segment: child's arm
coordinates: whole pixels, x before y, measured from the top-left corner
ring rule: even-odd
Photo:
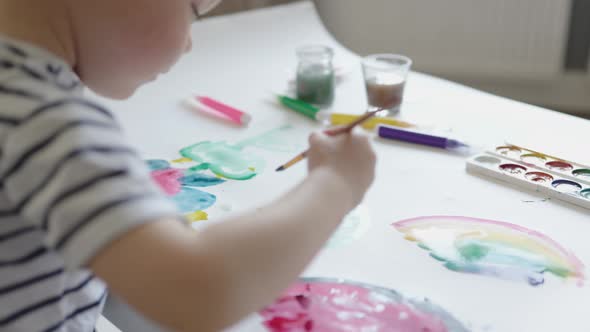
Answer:
[[[256,211],[219,224],[212,225],[201,232],[189,231],[176,221],[163,220],[142,226],[124,235],[98,254],[90,264],[92,270],[107,282],[111,290],[148,317],[169,328],[184,331],[217,331],[269,303],[298,276],[338,225],[345,214],[359,203],[373,178],[375,157],[366,138],[354,134],[336,138],[327,138],[322,135],[312,137],[308,177],[299,185],[274,203]]]

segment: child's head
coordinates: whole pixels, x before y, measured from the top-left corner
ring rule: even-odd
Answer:
[[[214,7],[220,0],[66,0],[70,18],[75,59],[75,69],[87,86],[100,94],[115,98],[124,98],[129,96],[141,85],[153,80],[160,74],[169,70],[185,51],[191,49],[190,27],[196,18],[195,14],[203,14]]]

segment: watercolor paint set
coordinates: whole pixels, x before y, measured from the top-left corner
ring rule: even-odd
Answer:
[[[471,173],[487,175],[503,181],[511,183],[520,187],[540,192],[554,198],[566,201],[582,207],[590,209],[590,166],[587,166],[514,145],[504,145],[474,156],[467,160],[467,171]]]

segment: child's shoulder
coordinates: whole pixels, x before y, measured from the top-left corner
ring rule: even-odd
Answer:
[[[40,104],[51,100],[67,98],[80,98],[82,91],[82,85],[78,77],[69,66],[63,60],[39,47],[28,43],[0,36],[0,96],[3,100],[3,105],[22,104]]]
[[[115,126],[114,118],[110,111],[98,104],[83,96],[83,86],[80,80],[71,68],[63,61],[49,52],[30,44],[6,38],[0,35],[0,106],[0,123],[2,132],[6,134],[9,130],[36,118],[42,118],[42,114],[53,113],[51,119],[44,117],[55,125],[77,122],[103,120]],[[39,126],[43,127],[48,125],[48,121],[37,121]],[[39,132],[29,130],[27,137]]]

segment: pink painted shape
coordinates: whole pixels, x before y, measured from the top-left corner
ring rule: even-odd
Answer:
[[[433,220],[448,219],[459,222],[466,223],[485,223],[507,228],[524,233],[533,237],[536,237],[552,246],[556,250],[566,257],[575,269],[575,275],[579,277],[582,283],[584,279],[584,264],[572,253],[555,241],[544,234],[521,226],[505,222],[484,219],[461,216],[426,216],[422,217],[418,217],[404,220],[392,223],[393,226],[398,229],[412,226],[412,224],[419,224],[423,222],[428,222]]]
[[[429,313],[418,311],[409,304],[399,303],[369,289],[354,285],[330,282],[316,282],[312,283],[298,283],[290,288],[272,305],[264,309],[260,313],[265,320],[264,324],[271,332],[292,332],[315,331],[329,332],[344,331],[369,331],[446,332],[447,328],[441,319]]]
[[[165,193],[171,196],[177,194],[181,189],[181,184],[179,180],[183,175],[183,171],[178,169],[165,169],[161,170],[157,170],[151,172],[152,179],[163,189]]]

